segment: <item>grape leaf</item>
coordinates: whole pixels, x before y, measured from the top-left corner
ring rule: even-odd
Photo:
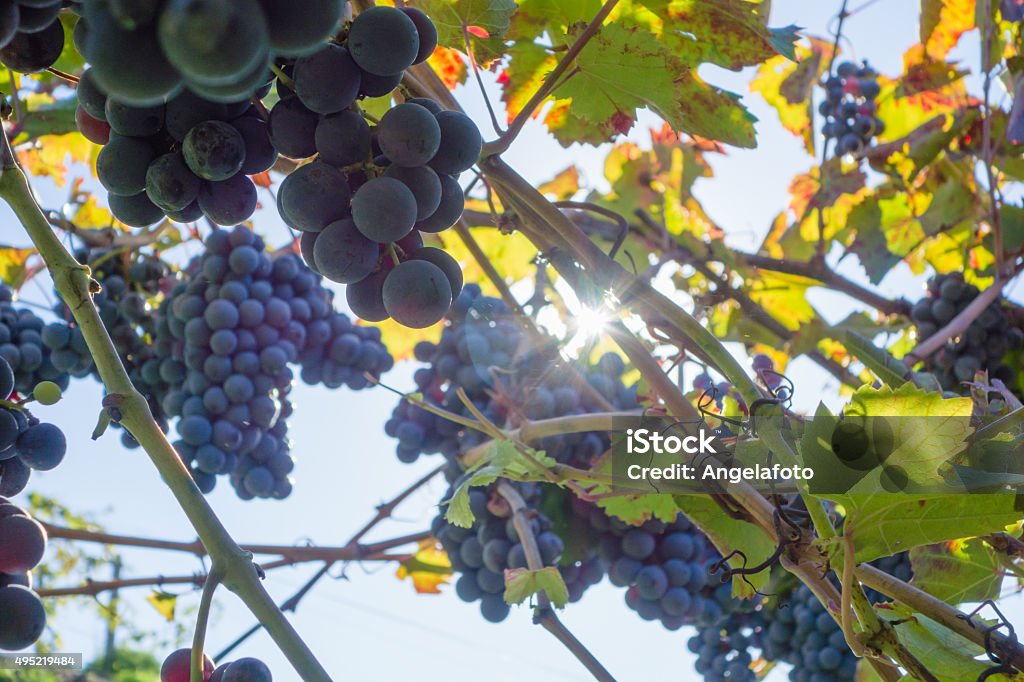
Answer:
[[[0,282],[5,283],[17,290],[24,281],[27,273],[26,264],[29,257],[35,253],[35,249],[19,248],[0,244]]]
[[[746,0],[641,0],[642,4],[654,14],[662,30],[657,31],[659,41],[668,44],[676,54],[692,65],[707,62],[732,70],[760,63],[779,54],[791,59],[796,58],[794,44],[799,29],[794,26],[772,29],[766,27],[759,14],[757,5]],[[684,32],[677,27],[686,27]]]
[[[992,666],[990,662],[975,659],[984,653],[983,649],[945,627],[903,605],[888,602],[875,605],[875,610],[881,619],[892,624],[900,640],[926,669],[936,674],[938,679],[947,682],[978,679],[985,670]],[[1002,675],[993,675],[987,679],[994,681],[1008,679]]]
[[[963,221],[975,221],[980,205],[977,194],[969,189],[962,182],[951,178],[941,185],[934,193],[928,207],[920,217],[919,222],[926,235],[930,236],[938,233]]]
[[[177,596],[173,594],[162,591],[155,591],[145,599],[157,610],[157,612],[169,622],[173,622],[175,614]]]
[[[962,34],[974,27],[975,15],[975,0],[921,0],[920,42],[924,45],[926,54],[934,60],[942,60],[957,43]]]
[[[889,250],[885,233],[882,227],[882,212],[877,194],[870,194],[853,207],[847,219],[847,225],[855,237],[849,248],[850,251],[856,254],[867,273],[871,283],[877,285],[902,258]]]
[[[746,521],[735,519],[723,513],[721,508],[707,495],[676,495],[674,500],[679,509],[707,536],[723,556],[729,555],[735,550],[741,550],[744,556],[736,555],[729,559],[729,565],[734,568],[753,567],[761,563],[771,556],[774,551],[775,546],[762,531]],[[740,598],[749,598],[754,596],[755,590],[762,590],[767,586],[771,573],[767,570],[743,577],[738,575],[733,578],[733,594]]]
[[[520,112],[528,101],[539,89],[549,72],[556,66],[557,58],[543,47],[532,42],[516,42],[508,51],[509,60],[499,76],[498,81],[502,88],[501,98],[504,103],[508,122],[512,121]],[[538,108],[534,115],[540,112]]]
[[[814,280],[796,275],[766,271],[759,272],[757,277],[748,280],[750,298],[760,305],[770,315],[792,331],[798,329],[800,325],[812,321],[817,315],[813,308],[807,300],[807,289],[819,283]]]
[[[797,63],[780,55],[766,61],[758,67],[757,74],[751,81],[749,87],[752,92],[759,93],[778,113],[780,121],[786,130],[802,138],[807,152],[814,155],[815,136],[811,126],[812,120],[812,96],[815,85],[825,70],[827,62],[826,55],[831,54],[831,44],[821,40],[811,38],[808,46],[798,46],[796,50]]]
[[[416,552],[400,562],[395,576],[400,580],[411,579],[416,592],[422,594],[440,594],[439,586],[448,583],[452,573],[451,564],[445,552],[438,547],[434,540],[428,539],[420,542]]]
[[[998,597],[1003,578],[1003,571],[992,549],[976,538],[915,547],[909,552],[913,568],[913,585],[948,603],[980,602]]]
[[[535,271],[534,261],[537,254],[537,248],[522,233],[507,235],[492,227],[471,230],[473,236],[480,248],[509,284],[520,281],[533,275]],[[496,295],[497,291],[481,267],[461,239],[446,235],[444,241],[445,250],[462,266],[465,281],[478,282],[486,295]]]
[[[422,341],[438,342],[440,338],[442,325],[435,325],[421,329],[413,329],[401,325],[391,319],[366,326],[375,326],[380,329],[383,343],[396,361],[406,360],[413,357],[413,350],[416,344]]]
[[[538,185],[537,190],[552,200],[567,200],[572,198],[580,189],[580,173],[575,165],[568,167],[554,176],[551,180]]]
[[[505,602],[511,605],[521,604],[534,595],[543,591],[552,604],[557,608],[563,608],[568,602],[569,596],[568,589],[561,575],[556,567],[551,566],[536,570],[522,568],[512,569],[506,569],[505,575],[506,587],[504,594]]]
[[[516,12],[516,3],[512,0],[423,0],[417,3],[417,7],[429,15],[437,29],[439,45],[465,52],[466,35],[469,35],[475,57],[478,62],[485,65],[502,54],[504,47],[503,36],[509,28],[512,15]]]
[[[565,81],[554,91],[554,96],[563,101],[557,112],[550,112],[546,120],[558,140],[565,146],[579,140],[581,130],[589,141],[601,136],[606,139],[629,130],[635,120],[637,109],[647,107],[677,130],[743,147],[754,146],[753,116],[739,104],[737,96],[705,84],[648,31],[611,24],[606,26],[590,40],[577,58],[575,75]],[[584,29],[577,23],[569,32],[573,39]]]
[[[466,62],[460,52],[454,49],[438,46],[428,59],[428,63],[449,90],[454,90],[457,86],[466,82],[468,71]]]

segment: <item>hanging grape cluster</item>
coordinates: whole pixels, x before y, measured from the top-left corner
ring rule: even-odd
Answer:
[[[46,611],[38,595],[32,591],[31,571],[40,563],[46,549],[47,537],[45,530],[24,510],[16,506],[0,495],[0,615],[0,650],[20,650],[30,646],[38,640],[47,624]]]
[[[63,2],[59,0],[8,0],[0,4],[0,62],[11,70],[21,73],[36,73],[53,66],[61,56],[65,42],[65,31],[59,16],[62,8],[66,6],[74,10],[77,5],[73,2]]]
[[[987,371],[990,377],[1001,380],[1009,387],[1016,388],[1016,371],[1003,361],[1008,352],[1020,349],[1024,344],[1024,331],[1013,324],[1001,300],[994,300],[958,337],[948,340],[928,361],[929,368],[937,377],[943,389],[962,393],[962,382],[973,382],[978,371]],[[911,307],[911,319],[915,324],[919,341],[931,337],[967,307],[979,294],[978,287],[965,282],[962,273],[937,274],[929,280],[926,295]]]
[[[876,99],[880,91],[876,72],[865,63],[859,67],[851,62],[842,62],[837,66],[835,74],[829,76],[825,83],[825,99],[819,106],[819,113],[826,119],[821,131],[827,140],[835,140],[835,155],[860,155],[870,144],[872,139],[883,132],[884,124],[876,114]]]

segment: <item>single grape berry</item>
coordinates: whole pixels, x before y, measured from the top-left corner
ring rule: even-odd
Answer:
[[[36,385],[33,391],[33,398],[42,405],[52,405],[57,403],[62,397],[62,392],[59,386],[55,383],[51,381],[43,381]]]

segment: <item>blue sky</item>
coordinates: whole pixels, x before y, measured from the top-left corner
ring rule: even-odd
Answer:
[[[480,618],[476,605],[462,604],[447,587],[441,596],[416,595],[409,584],[396,581],[393,567],[349,565],[342,580],[324,580],[293,615],[294,624],[335,679],[514,680],[587,680],[587,673],[548,633],[532,624],[528,609],[516,609],[505,623],[491,626]],[[385,390],[332,392],[299,384],[294,391],[295,413],[289,421],[297,461],[295,493],[285,502],[240,502],[223,481],[209,500],[235,538],[243,542],[340,544],[364,523],[378,505],[437,464],[431,459],[404,466],[393,456],[394,443],[383,434],[383,425],[396,400]],[[91,513],[112,532],[188,540],[195,536],[143,452],[123,450],[115,434],[89,441],[101,395],[96,382],[78,381],[61,404],[38,412],[62,427],[72,443],[65,463],[53,472],[35,474],[30,489],[56,497],[76,511]],[[781,129],[773,113],[759,97],[747,94],[750,71],[737,74],[709,68],[701,73],[710,81],[738,92],[759,120],[757,150],[730,152],[713,160],[716,178],[699,182],[695,192],[735,245],[755,249],[774,215],[786,204],[789,179],[813,164],[798,140]],[[620,681],[643,680],[668,674],[674,679],[697,679],[686,644],[688,631],[669,633],[625,608],[622,591],[604,582],[564,613],[563,620]],[[858,59],[866,58],[884,74],[900,71],[903,52],[917,40],[917,3],[903,0],[849,2],[855,13],[847,22],[845,50]],[[589,182],[600,184],[604,149],[559,147],[537,123],[530,123],[505,159],[530,180],[539,183],[574,162]],[[382,539],[425,529],[445,488],[438,480],[411,499],[367,540]],[[105,629],[88,609],[70,606],[55,621],[65,650],[94,655],[103,645]],[[814,35],[825,35],[838,2],[774,0],[772,25],[798,24]],[[203,569],[193,557],[148,550],[126,552],[125,576],[182,575]],[[220,591],[208,638],[209,649],[218,651],[254,622],[234,595]],[[799,406],[806,407],[822,395],[835,394],[835,386],[808,362],[798,361],[791,367]],[[128,620],[172,638],[175,630],[145,602],[146,589],[124,592]],[[235,654],[259,656],[270,665],[279,681],[296,678],[267,635],[259,633]],[[271,572],[265,585],[278,600],[287,597],[319,567],[310,565]],[[255,226],[275,244],[286,236],[267,195]],[[487,118],[477,88],[472,83],[457,94],[483,130]],[[900,268],[883,283],[883,289],[915,295],[922,284]],[[853,308],[847,299],[815,292],[811,301],[840,318]],[[414,364],[401,363],[385,379],[399,389],[411,389]],[[12,216],[0,211],[2,242],[25,243]],[[42,181],[37,184],[44,205],[57,206],[66,192]],[[976,41],[968,38],[958,55],[970,69],[977,65]],[[630,136],[642,143],[655,119],[644,115]],[[180,612],[199,601],[197,593],[181,597]],[[1020,601],[1011,600],[1008,614],[1021,623]],[[180,248],[181,259],[198,252],[198,244]],[[39,290],[30,285],[25,297],[42,300]],[[178,619],[190,637],[189,616]],[[843,270],[861,278],[857,265]]]

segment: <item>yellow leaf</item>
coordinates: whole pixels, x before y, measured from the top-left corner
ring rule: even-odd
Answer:
[[[446,554],[434,540],[428,539],[421,542],[416,553],[401,563],[396,573],[396,577],[400,580],[408,578],[412,580],[415,591],[421,594],[440,594],[440,585],[449,583],[452,572],[450,562]]]
[[[0,283],[5,283],[16,289],[23,283],[26,273],[26,263],[29,257],[36,252],[35,249],[18,248],[0,245]]]
[[[147,601],[168,621],[173,621],[174,619],[177,595],[164,592],[155,592],[147,597]]]
[[[427,341],[436,342],[440,339],[441,325],[437,324],[423,329],[411,329],[398,324],[393,320],[389,319],[372,325],[381,329],[382,341],[388,349],[396,362],[412,358],[414,346],[421,341]]]
[[[820,284],[814,280],[789,274],[760,271],[758,280],[751,282],[750,297],[786,327],[792,330],[798,329],[802,323],[810,322],[817,315],[806,299],[807,288]]]
[[[516,282],[533,275],[535,270],[533,263],[537,253],[536,247],[520,233],[506,235],[493,228],[481,228],[472,231],[473,236],[486,256],[509,284]],[[455,234],[445,236],[445,248],[462,266],[466,281],[478,282],[486,295],[496,295],[497,291],[466,247]]]
[[[90,194],[78,205],[74,214],[72,221],[77,228],[84,229],[92,229],[107,228],[114,224],[114,218],[108,209],[99,205],[94,195]]]
[[[574,166],[570,166],[560,172],[550,180],[538,186],[537,190],[546,196],[554,200],[568,200],[580,190],[580,178],[578,169]]]
[[[31,174],[37,176],[49,176],[59,188],[67,182],[68,162],[83,163],[91,161],[96,147],[79,133],[71,133],[64,135],[46,135],[39,138],[31,148],[18,153],[20,163]]]

